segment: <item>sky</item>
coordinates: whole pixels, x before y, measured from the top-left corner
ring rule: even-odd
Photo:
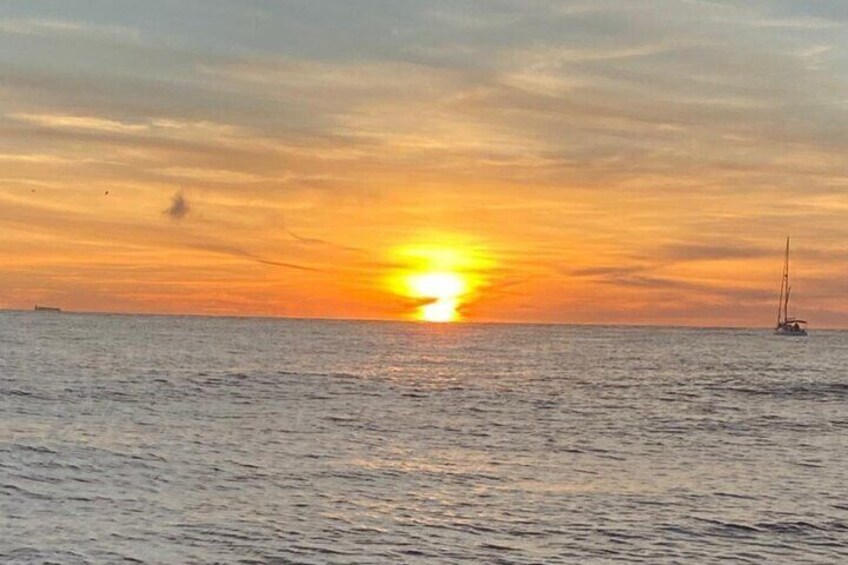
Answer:
[[[427,308],[469,321],[765,326],[775,323],[785,237],[792,235],[793,309],[816,327],[848,327],[848,3],[841,0],[354,0],[0,0],[0,308],[31,308],[35,303],[85,311],[419,320]]]

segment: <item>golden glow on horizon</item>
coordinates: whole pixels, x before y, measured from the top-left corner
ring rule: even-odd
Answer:
[[[420,319],[431,322],[444,322],[455,321],[459,316],[458,310],[459,302],[459,297],[465,293],[467,286],[466,281],[457,273],[442,272],[440,273],[426,273],[409,276],[408,284],[411,294],[415,297],[427,299],[433,299],[433,301],[420,307],[419,312]]]
[[[460,308],[473,297],[473,293],[481,286],[482,282],[479,272],[485,262],[474,256],[472,252],[461,247],[415,246],[401,249],[395,252],[402,259],[405,267],[391,285],[393,292],[419,301],[414,317],[418,320],[430,322],[450,322],[460,320]]]
[[[459,316],[457,309],[459,305],[458,300],[454,298],[442,298],[425,305],[420,308],[420,316],[421,320],[429,322],[449,322],[456,321]]]

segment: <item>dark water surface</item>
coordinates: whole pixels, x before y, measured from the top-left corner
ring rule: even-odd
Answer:
[[[672,563],[848,563],[848,333],[814,331],[808,339],[775,338],[766,331],[455,325],[0,313],[0,562],[5,563]]]

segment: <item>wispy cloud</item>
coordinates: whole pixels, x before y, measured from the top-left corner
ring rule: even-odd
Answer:
[[[245,259],[265,265],[303,271],[318,272],[322,269],[305,265],[283,261],[264,258],[243,249],[231,246],[212,243],[193,243],[192,247],[202,250],[234,257]]]
[[[47,36],[51,35],[82,36],[97,38],[105,37],[118,38],[127,40],[138,41],[140,36],[139,32],[135,29],[118,25],[99,25],[88,22],[54,19],[21,18],[17,19],[0,19],[0,33],[23,35],[40,35]]]
[[[750,245],[743,243],[729,244],[693,243],[679,243],[666,245],[658,250],[657,258],[675,261],[724,261],[740,259],[754,259],[773,256],[773,249]]]
[[[129,123],[93,116],[80,116],[57,114],[12,113],[7,116],[12,119],[27,122],[49,128],[61,128],[87,130],[116,133],[136,133],[149,131],[149,126],[145,124]]]
[[[366,250],[356,247],[338,244],[325,239],[303,236],[295,233],[291,230],[286,230],[286,233],[298,242],[305,245],[314,246],[322,246],[344,251],[362,253]]]

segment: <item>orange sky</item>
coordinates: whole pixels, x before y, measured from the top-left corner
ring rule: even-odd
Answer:
[[[7,3],[0,15],[0,308],[30,308],[38,302],[71,310],[386,319],[415,319],[429,299],[409,290],[408,277],[426,272],[454,272],[465,282],[456,302],[464,320],[769,326],[775,315],[785,236],[792,234],[795,310],[817,327],[848,327],[848,221],[848,109],[846,89],[848,15],[840,3],[642,1],[364,2],[218,2],[93,3],[70,0]]]

